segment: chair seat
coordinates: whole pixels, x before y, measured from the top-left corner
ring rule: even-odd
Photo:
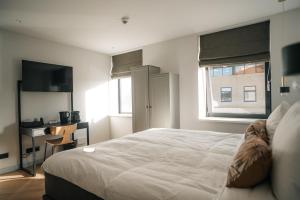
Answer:
[[[56,126],[50,127],[50,133],[52,136],[56,136],[60,137],[58,138],[47,139],[45,143],[44,160],[46,159],[47,148],[47,144],[50,144],[52,147],[52,155],[54,152],[54,147],[59,146],[63,146],[65,150],[66,149],[70,149],[76,147],[77,143],[77,141],[72,139],[70,139],[72,134],[74,133],[77,128],[77,124],[71,124],[73,125],[60,126]]]
[[[72,140],[68,142],[63,142],[63,138],[55,138],[57,139],[46,140],[46,143],[57,146],[62,145],[75,143],[75,141],[72,141]]]

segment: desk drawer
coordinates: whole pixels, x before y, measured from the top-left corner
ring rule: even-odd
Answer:
[[[35,137],[45,135],[45,128],[23,128],[22,131],[22,133],[31,137]]]
[[[89,125],[88,122],[80,122],[78,123],[77,124],[77,129],[81,129],[88,128]]]

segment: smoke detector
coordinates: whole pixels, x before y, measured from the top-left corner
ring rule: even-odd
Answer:
[[[121,22],[124,24],[127,24],[129,20],[129,17],[127,16],[125,16],[121,18]]]

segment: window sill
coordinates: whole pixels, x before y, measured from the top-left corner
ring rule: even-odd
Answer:
[[[214,122],[230,123],[243,124],[249,124],[254,122],[260,119],[248,118],[233,118],[217,117],[203,117],[198,119],[201,121],[204,121],[209,122],[207,121]]]
[[[109,117],[121,117],[128,118],[132,118],[132,114],[110,114]]]

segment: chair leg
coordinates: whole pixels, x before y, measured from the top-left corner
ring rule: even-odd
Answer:
[[[54,153],[54,147],[56,146],[52,145],[52,156]]]
[[[44,157],[44,162],[46,158],[47,146],[47,141],[45,144]]]

